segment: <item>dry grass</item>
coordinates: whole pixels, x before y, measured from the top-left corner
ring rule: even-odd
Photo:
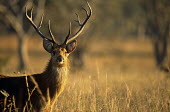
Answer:
[[[78,70],[70,74],[68,81],[67,86],[64,91],[59,97],[56,106],[55,111],[62,112],[170,112],[170,83],[169,74],[165,74],[160,72],[155,68],[152,53],[152,47],[147,39],[141,40],[135,39],[137,40],[92,40],[92,43],[89,44],[89,49],[85,57],[86,63],[86,67],[82,70]],[[33,40],[33,39],[29,41],[30,46],[29,50],[30,56],[30,61],[29,65],[30,69],[28,72],[31,73],[39,72],[43,70],[48,60],[49,56],[43,49],[41,43],[37,42],[41,40]],[[11,57],[8,63],[2,70],[3,73],[12,73],[15,71],[17,62],[17,56],[15,52],[16,44],[13,38],[7,38],[11,41],[7,41],[6,39],[2,39],[2,43],[0,46],[0,58],[4,58],[6,56],[11,56]],[[7,47],[6,44],[12,41],[11,45]],[[35,41],[38,43],[35,48]]]
[[[153,112],[169,112],[170,106],[170,86],[169,79],[165,79],[163,75],[162,74],[154,73],[121,73],[117,74],[107,73],[99,73],[101,72],[95,74],[99,76],[98,77],[92,76],[85,74],[83,75],[79,74],[75,75],[77,76],[71,77],[71,81],[69,82],[67,87],[63,94],[59,97],[57,104],[56,110],[67,112],[122,112],[148,112],[146,111]]]

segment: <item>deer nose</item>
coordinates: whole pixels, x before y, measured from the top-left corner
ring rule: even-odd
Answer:
[[[58,62],[64,62],[64,58],[62,56],[58,56],[56,60]]]

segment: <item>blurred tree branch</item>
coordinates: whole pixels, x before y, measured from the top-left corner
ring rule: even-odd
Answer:
[[[153,46],[155,59],[157,67],[166,72],[168,71],[168,67],[165,66],[167,62],[168,50],[168,39],[170,36],[169,34],[170,30],[170,1],[168,0],[140,0],[140,4],[142,8],[145,15],[146,24],[147,34],[148,35],[152,37]]]
[[[28,9],[29,9],[33,7],[35,6],[33,5],[37,5],[36,7],[37,7],[35,19],[35,23],[38,23],[36,22],[40,21],[41,17],[42,14],[45,6],[45,0],[43,0],[37,1],[37,4],[34,2],[36,1],[26,0],[10,0],[7,2],[6,0],[2,0],[1,2],[0,0],[0,15],[2,16],[0,20],[1,21],[6,23],[4,24],[8,24],[10,28],[12,28],[15,32],[18,38],[18,55],[19,67],[18,67],[21,72],[27,68],[26,66],[28,62],[28,58],[27,43],[28,38],[29,40],[29,35],[32,35],[33,29],[30,25],[27,24],[25,17],[25,8],[27,5]]]

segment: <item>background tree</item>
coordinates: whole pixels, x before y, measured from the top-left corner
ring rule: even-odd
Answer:
[[[9,29],[15,32],[17,36],[18,46],[18,52],[19,68],[18,66],[19,71],[22,71],[26,69],[26,66],[28,61],[28,57],[27,42],[29,38],[33,31],[32,27],[28,27],[30,26],[28,25],[25,17],[25,9],[26,5],[29,9],[35,6],[36,4],[36,12],[34,11],[36,16],[35,17],[35,23],[36,23],[41,19],[41,15],[42,15],[45,4],[45,0],[34,1],[24,0],[11,0],[5,1],[7,0],[1,0],[0,3],[0,21]]]
[[[167,64],[168,60],[167,61],[168,53],[168,43],[170,28],[170,1],[168,0],[144,0],[140,1],[142,8],[142,9],[144,13],[144,18],[146,22],[145,27],[146,27],[147,35],[149,35],[151,37],[153,44],[153,48],[156,64],[161,70],[168,72],[169,70],[170,69],[165,66]]]

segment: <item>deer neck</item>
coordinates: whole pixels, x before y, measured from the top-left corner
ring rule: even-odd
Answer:
[[[48,90],[49,92],[50,98],[53,99],[61,93],[65,85],[67,78],[68,71],[68,67],[66,66],[53,66],[52,61],[50,60],[45,71],[41,74],[41,78],[39,79],[43,82],[39,82],[42,84],[39,84],[41,91],[47,95]]]

